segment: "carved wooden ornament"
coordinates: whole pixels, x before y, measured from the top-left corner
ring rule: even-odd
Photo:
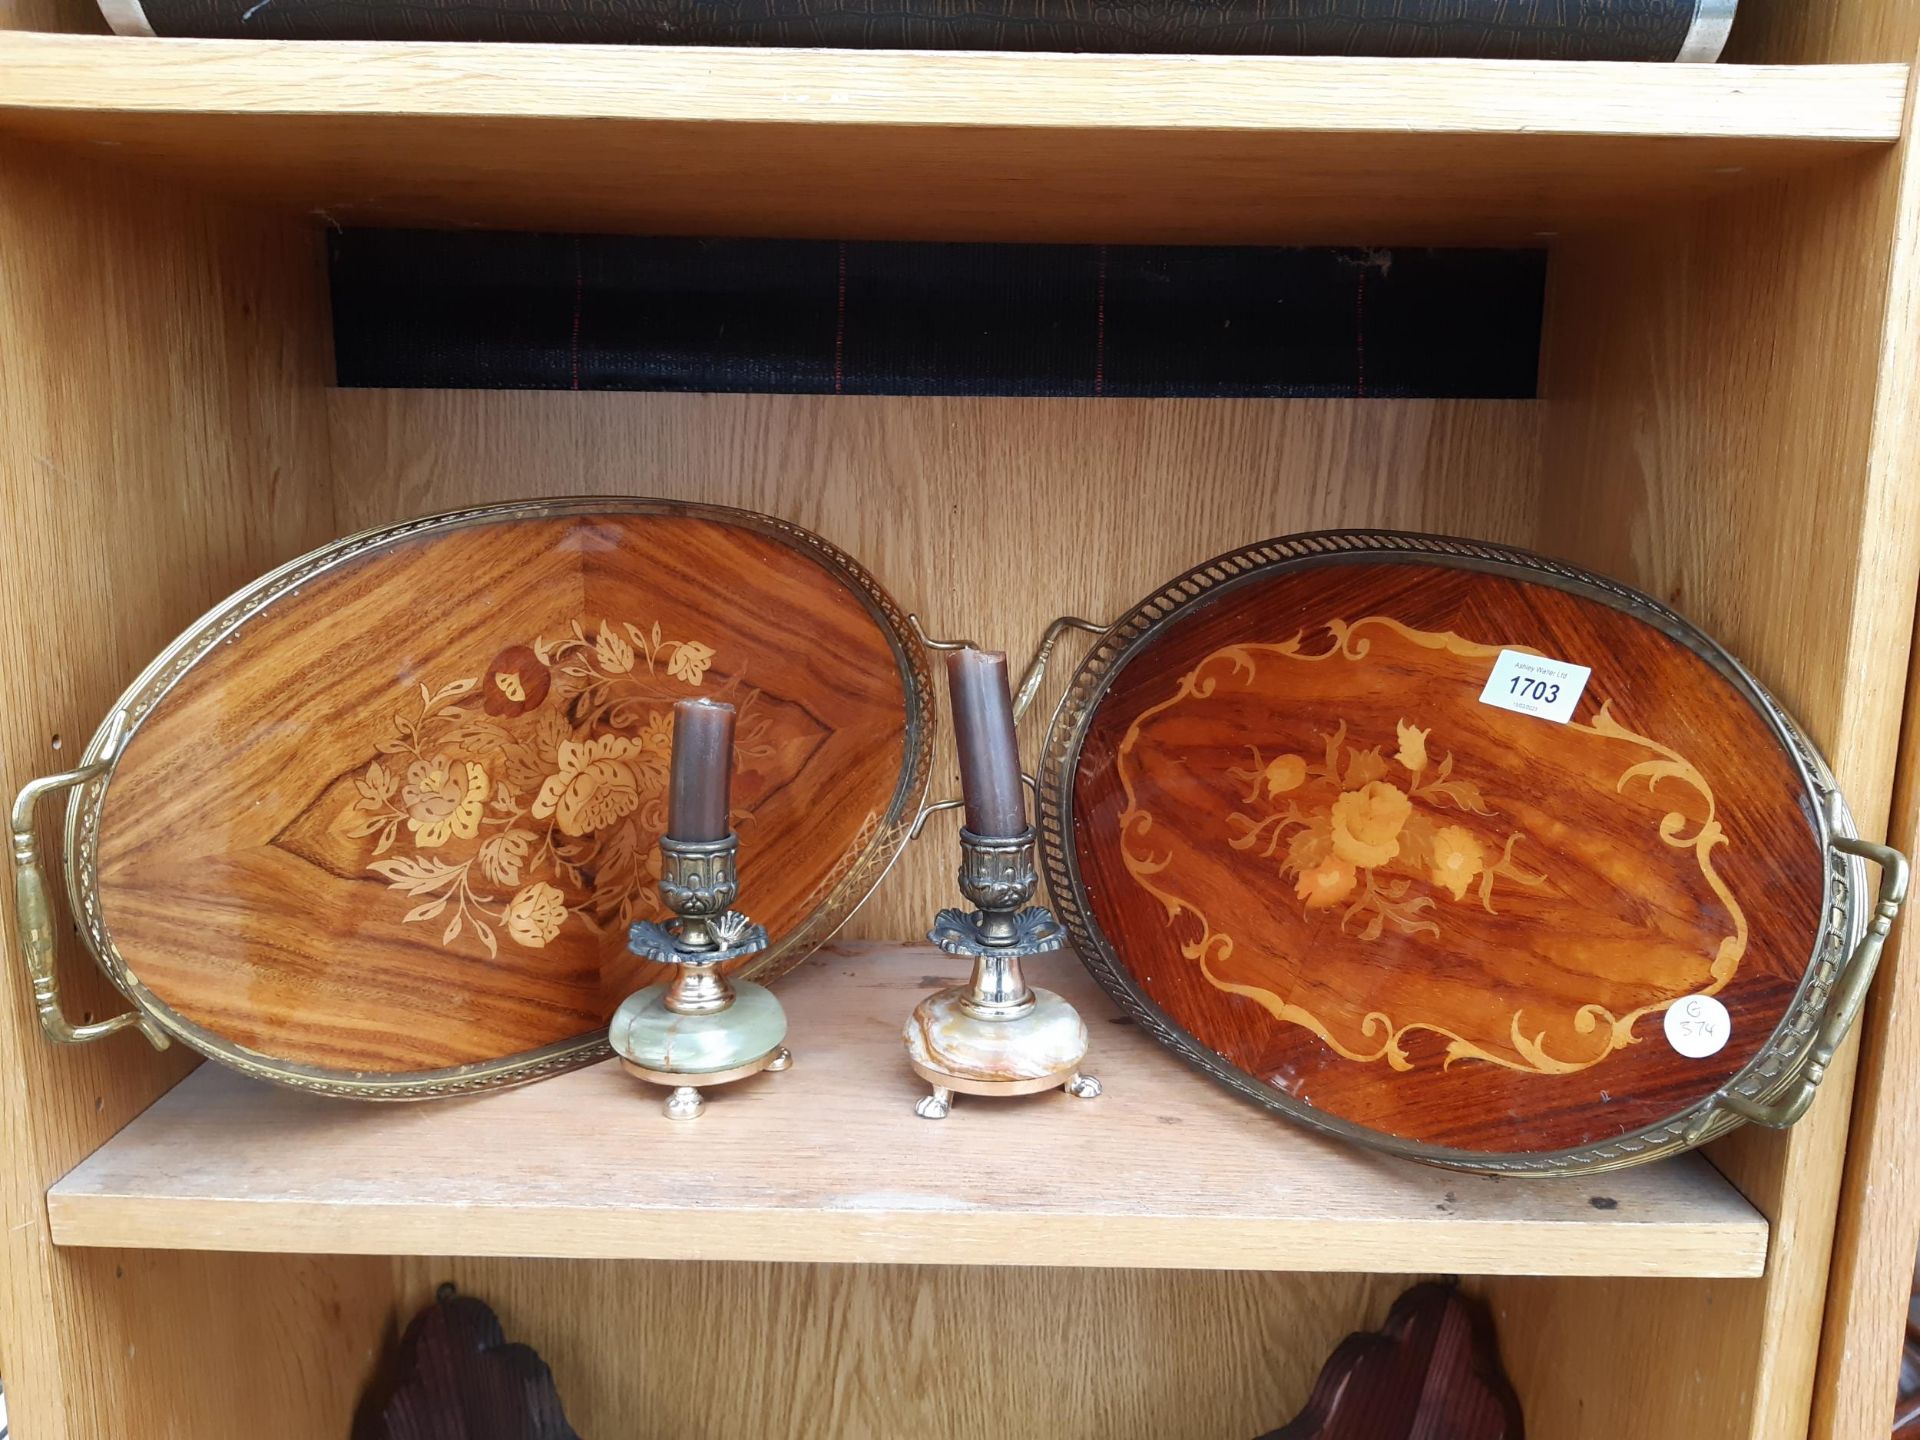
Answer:
[[[497,1316],[484,1302],[460,1295],[450,1283],[409,1324],[399,1346],[390,1383],[368,1396],[354,1427],[353,1440],[581,1440],[566,1419],[549,1365],[529,1345],[507,1342]]]
[[[1329,1358],[1303,1411],[1292,1422],[1260,1440],[1523,1440],[1520,1406],[1504,1373],[1489,1328],[1453,1287],[1429,1282],[1409,1290],[1396,1301],[1381,1331],[1349,1335]]]

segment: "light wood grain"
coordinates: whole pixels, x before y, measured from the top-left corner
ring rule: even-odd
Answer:
[[[1811,1434],[1819,1440],[1846,1440],[1853,1435],[1884,1435],[1892,1426],[1916,1251],[1920,1246],[1920,1175],[1916,1175],[1914,1116],[1920,1102],[1920,955],[1906,938],[1912,931],[1908,921],[1882,959],[1879,977],[1860,1025],[1860,1064],[1833,1257],[1833,1271],[1824,1318]],[[1920,669],[1911,678],[1888,840],[1912,857],[1920,848]]]
[[[762,1435],[798,1440],[1110,1440],[1243,1440],[1285,1422],[1300,1407],[1325,1356],[1351,1329],[1376,1327],[1407,1280],[1401,1277],[1064,1269],[419,1259],[397,1265],[408,1305],[425,1304],[445,1278],[496,1306],[510,1337],[535,1345],[551,1364],[570,1420],[584,1436],[662,1435],[681,1440],[729,1440]],[[710,1384],[707,1356],[724,1356],[728,1384]]]
[[[97,0],[0,0],[0,30],[37,31],[105,35],[108,28]]]
[[[777,50],[761,48],[247,41],[104,41],[19,34],[6,40],[5,108],[162,114],[190,113],[365,114],[407,117],[587,118],[778,123],[1145,129],[1602,134],[1875,141],[1897,139],[1905,75],[1903,66],[1744,68],[1739,66],[1321,57],[1072,55],[1026,52]]]
[[[1872,151],[1898,137],[1904,66],[1742,68],[1635,64],[426,44],[194,41],[0,34],[0,129],[94,147],[342,223],[475,224],[702,233],[972,239],[1405,241],[1516,238],[1598,224],[1677,196],[1735,194],[1758,176]]]
[[[1558,251],[1550,280],[1548,340],[1542,363],[1546,477],[1541,543],[1666,597],[1728,645],[1801,720],[1833,763],[1865,834],[1884,827],[1914,606],[1908,592],[1920,530],[1920,493],[1887,441],[1889,415],[1876,401],[1886,339],[1893,234],[1905,161],[1893,157],[1854,172],[1826,172],[1763,188],[1740,203],[1695,210]],[[1798,1436],[1806,1431],[1847,1121],[1852,1066],[1843,1057],[1806,1120],[1786,1135],[1747,1130],[1712,1148],[1712,1158],[1774,1222],[1775,1242],[1764,1284],[1667,1287],[1634,1297],[1603,1285],[1490,1287],[1504,1330],[1519,1337],[1515,1384],[1536,1396],[1529,1420],[1549,1434],[1578,1429],[1629,1431],[1644,1420],[1646,1393],[1662,1394],[1673,1433],[1699,1437]],[[1565,1356],[1606,1347],[1639,1377],[1634,1393],[1556,1384]]]
[[[836,945],[808,962],[783,985],[795,1068],[716,1092],[698,1124],[678,1125],[659,1114],[659,1095],[610,1064],[482,1100],[376,1110],[278,1089],[204,1066],[52,1189],[47,1204],[59,1245],[376,1253],[1002,1264],[1152,1268],[1753,1275],[1765,1263],[1766,1225],[1707,1165],[1693,1158],[1584,1181],[1531,1183],[1457,1174],[1377,1158],[1273,1118],[1186,1069],[1115,1013],[1070,956],[1049,957],[1034,973],[1081,1008],[1097,1038],[1089,1061],[1107,1094],[1087,1103],[1057,1093],[999,1101],[962,1098],[946,1122],[926,1122],[913,1109],[924,1088],[907,1067],[898,1031],[918,997],[957,967],[930,947]]]
[[[1744,64],[1850,64],[1909,60],[1913,55],[1920,18],[1908,5],[1877,0],[1860,0],[1847,4],[1807,4],[1802,0],[1739,0],[1738,19],[1722,57],[1726,62]]]
[[[770,511],[813,530],[860,558],[904,608],[918,611],[934,634],[960,635],[1024,656],[1058,613],[1112,616],[1191,564],[1256,537],[1350,523],[1447,530],[1518,543],[1530,534],[1536,449],[1534,407],[1523,402],[887,399],[791,396],[337,391],[330,399],[340,527],[352,530],[484,499],[586,493],[670,495]],[[952,896],[951,818],[935,818],[847,930],[867,938],[915,936]],[[1059,523],[1058,537],[1020,538],[1011,519],[1035,507]],[[995,517],[1010,543],[981,548],[968,530],[967,516]],[[1022,729],[1031,760],[1056,683]],[[933,795],[959,793],[945,750],[937,756]],[[1079,652],[1062,647],[1062,682]]]
[[[1812,1433],[1821,1440],[1887,1432],[1897,1386],[1916,1246],[1920,1246],[1920,1174],[1916,1174],[1913,1117],[1920,1102],[1920,956],[1901,938],[1885,958],[1861,1026],[1861,1066],[1840,1202],[1833,1275],[1823,1331]],[[1895,496],[1912,489],[1915,460],[1920,457],[1920,398],[1920,158],[1909,141],[1900,176],[1886,320],[1880,343],[1870,459],[1882,493]],[[1920,848],[1920,667],[1909,678],[1888,837],[1910,857]],[[1879,608],[1888,627],[1900,623],[1903,596],[1882,594]]]
[[[240,582],[332,533],[324,410],[324,288],[318,249],[304,229],[186,195],[176,188],[8,145],[0,156],[0,496],[4,496],[6,565],[0,567],[0,641],[23,662],[0,714],[0,789],[72,764],[115,693],[185,622]],[[0,1157],[0,1361],[14,1433],[29,1440],[92,1440],[108,1434],[186,1440],[338,1436],[366,1374],[389,1299],[385,1268],[376,1262],[174,1255],[60,1254],[47,1239],[43,1189],[181,1076],[188,1057],[156,1054],[132,1035],[82,1050],[55,1048],[41,1035],[13,938],[12,908],[0,905]],[[125,1006],[74,944],[65,948],[60,971],[73,1017],[103,1017]],[[49,806],[42,843],[58,830]]]
[[[801,518],[875,563],[892,589],[948,626],[1019,648],[1047,614],[1121,604],[1198,555],[1269,532],[1326,523],[1402,524],[1540,544],[1657,588],[1756,664],[1832,752],[1869,829],[1884,805],[1914,586],[1906,497],[1870,416],[1893,397],[1878,379],[1896,228],[1890,122],[1859,141],[1671,134],[1643,94],[1653,134],[1492,133],[1274,130],[1275,91],[1254,130],[1132,129],[1104,121],[993,127],[657,123],[618,116],[500,124],[479,115],[236,115],[199,100],[178,115],[15,108],[0,128],[54,136],[147,175],[124,184],[23,148],[0,157],[9,540],[3,611],[15,655],[63,635],[60,665],[35,664],[0,718],[9,779],[52,766],[49,733],[82,738],[120,683],[206,601],[298,549],[372,518],[533,491],[649,491],[756,504]],[[374,1339],[446,1272],[500,1303],[511,1330],[547,1347],[586,1433],[619,1433],[657,1412],[695,1434],[686,1347],[637,1366],[633,1336],[685,1305],[710,1343],[742,1313],[773,1334],[705,1434],[1001,1434],[1031,1414],[1034,1434],[1247,1434],[1292,1412],[1333,1339],[1379,1322],[1398,1282],[1360,1276],[404,1260],[49,1251],[38,1219],[39,1187],[97,1145],[178,1072],[129,1041],[88,1053],[47,1052],[10,965],[0,984],[6,1252],[0,1362],[25,1437],[339,1435]],[[1557,254],[1546,402],[1528,404],[797,401],[769,397],[333,396],[331,437],[312,428],[320,294],[300,236],[177,190],[180,174],[283,207],[392,219],[985,238],[1396,239],[1600,233]],[[1503,1279],[1489,1284],[1535,1434],[1785,1438],[1803,1433],[1845,1110],[1845,1066],[1800,1135],[1748,1139],[1715,1152],[1775,1224],[1767,1280]],[[1905,62],[1913,48],[1909,7],[1746,2],[1735,45],[1748,60]],[[1077,527],[1039,563],[1008,549],[975,566],[943,530],[965,514],[1022,515],[1035,500]],[[864,918],[870,933],[906,934],[950,885],[927,847]],[[999,1332],[1023,1336],[1016,1385],[983,1385],[963,1362]],[[1842,1396],[1824,1434],[1871,1434],[1872,1385]],[[78,1009],[111,1000],[68,964]],[[260,306],[244,276],[299,304]],[[1351,87],[1351,105],[1382,105],[1382,87]],[[47,621],[43,597],[86,595]],[[6,24],[55,10],[16,0]],[[43,71],[43,95],[84,77]]]

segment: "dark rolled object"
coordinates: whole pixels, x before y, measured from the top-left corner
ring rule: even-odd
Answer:
[[[722,5],[693,0],[414,0],[406,5],[361,0],[101,0],[108,22],[122,34],[215,38],[788,46],[803,47],[1486,58],[1625,61],[1713,61],[1719,56],[1734,14],[1734,0],[1354,0],[1120,0],[1096,6],[1065,0],[816,0],[801,5],[771,0]]]

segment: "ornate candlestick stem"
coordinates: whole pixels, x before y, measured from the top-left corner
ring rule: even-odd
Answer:
[[[609,1040],[629,1073],[651,1083],[672,1087],[664,1112],[673,1119],[693,1119],[705,1109],[701,1089],[788,1067],[792,1058],[783,1044],[787,1022],[778,1000],[763,987],[748,981],[730,981],[719,967],[766,948],[766,930],[730,907],[737,896],[737,836],[730,833],[718,840],[689,841],[663,837],[660,894],[677,919],[668,923],[638,922],[631,927],[628,946],[639,956],[677,967],[673,980],[646,988],[624,1001],[610,1025]]]
[[[1025,981],[1020,956],[1014,953],[984,953],[975,957],[969,995],[963,1003],[968,1012],[986,1019],[1011,1019],[1031,1012],[1034,1007],[1034,993]]]
[[[1040,934],[1036,920],[1029,919],[1025,936],[1022,931],[1023,910],[1037,883],[1032,857],[1033,833],[1030,828],[1011,838],[986,837],[961,829],[961,861],[957,878],[962,895],[977,908],[973,918],[942,911],[935,928],[952,916],[973,927],[967,934],[977,943],[970,994],[963,1003],[968,1012],[984,1019],[1013,1019],[1034,1009],[1033,993],[1025,982],[1021,960],[1024,954],[1041,952],[1032,946]],[[1052,917],[1038,911],[1050,925]],[[1046,949],[1058,948],[1058,938]]]
[[[714,926],[730,911],[737,894],[737,836],[731,833],[716,841],[684,841],[665,836],[661,841],[662,873],[659,886],[663,901],[678,919],[671,937],[679,970],[664,1000],[667,1008],[677,1014],[704,1014],[727,1008],[734,994],[711,957],[726,947]]]
[[[1089,1045],[1086,1026],[1070,1004],[1053,992],[1029,987],[1023,975],[1022,958],[1059,949],[1064,943],[1064,933],[1046,908],[1028,905],[1036,886],[1032,829],[1013,837],[984,837],[962,828],[958,882],[963,895],[978,908],[970,912],[947,908],[938,915],[928,937],[948,953],[973,957],[971,984],[937,992],[919,1003],[903,1035],[914,1070],[934,1088],[915,1108],[922,1117],[936,1119],[948,1115],[955,1093],[1014,1096],[1062,1087],[1079,1099],[1100,1095],[1100,1082],[1079,1070]]]

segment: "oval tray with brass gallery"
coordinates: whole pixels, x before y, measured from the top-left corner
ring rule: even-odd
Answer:
[[[262,1078],[336,1096],[401,1101],[514,1085],[615,1056],[684,1121],[729,1083],[771,1084],[804,1048],[770,988],[849,918],[935,811],[960,807],[956,904],[931,918],[929,938],[973,967],[969,981],[927,995],[905,1020],[903,1059],[927,1084],[918,1112],[938,1120],[968,1096],[1102,1092],[1083,1017],[1022,975],[1024,957],[1070,945],[1118,1006],[1173,1054],[1256,1104],[1359,1145],[1438,1165],[1514,1175],[1577,1174],[1688,1149],[1743,1122],[1786,1126],[1801,1114],[1859,1008],[1907,883],[1904,859],[1859,837],[1829,770],[1804,734],[1736,660],[1668,607],[1598,575],[1498,545],[1404,533],[1332,532],[1271,539],[1198,563],[1109,623],[1061,619],[1013,684],[1003,655],[931,637],[857,561],[818,536],[768,515],[660,500],[584,498],[503,504],[429,517],[342,540],[265,576],[198,620],[125,690],[75,770],[27,784],[12,811],[21,941],[46,1034],[73,1043],[131,1028]],[[62,1008],[36,808],[65,792],[61,861],[73,923],[131,1009],[75,1026]],[[1015,730],[1065,636],[1094,636],[1056,706],[1033,777],[1022,770]],[[934,670],[944,668],[963,798],[928,802],[940,713]]]

